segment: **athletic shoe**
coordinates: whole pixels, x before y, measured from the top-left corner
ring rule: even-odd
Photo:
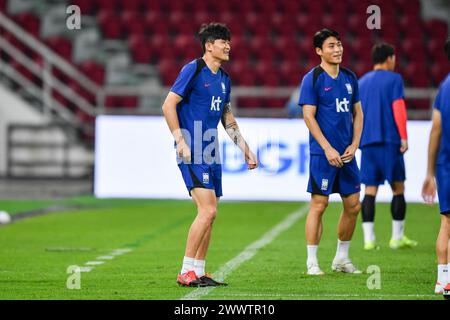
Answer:
[[[332,271],[337,272],[349,273],[354,274],[360,274],[363,272],[359,270],[353,265],[353,264],[350,259],[338,260],[334,259],[332,265]]]
[[[226,286],[229,284],[222,282],[221,282],[214,280],[207,272],[205,275],[200,277],[199,280],[203,282],[205,285],[206,286]]]
[[[448,284],[447,284],[443,290],[443,295],[445,299],[450,300],[450,283]]]
[[[180,286],[197,287],[204,287],[206,286],[202,281],[198,279],[194,271],[189,271],[183,274],[179,274],[177,277],[177,282]]]
[[[398,240],[391,239],[389,243],[390,248],[395,250],[396,249],[409,248],[416,247],[418,243],[417,241],[409,239],[409,238],[405,236],[404,235],[402,239]]]
[[[375,250],[379,250],[380,248],[375,241],[368,241],[364,243],[364,250],[371,251]]]
[[[444,292],[444,287],[440,282],[436,282],[435,289],[435,294],[443,294]]]
[[[325,274],[320,268],[318,264],[312,264],[308,266],[307,267],[307,274],[310,275],[323,275]]]

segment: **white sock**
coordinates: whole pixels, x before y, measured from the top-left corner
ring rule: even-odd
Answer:
[[[194,269],[194,258],[192,258],[185,256],[183,260],[183,263],[182,268],[180,273],[183,274],[189,271],[195,270]]]
[[[448,263],[447,266],[447,270],[446,274],[447,278],[446,280],[446,284],[449,284],[450,282],[450,263]]]
[[[448,282],[448,268],[450,265],[442,264],[438,264],[438,282],[443,286],[445,286]]]
[[[348,259],[349,255],[349,251],[350,241],[342,241],[338,239],[337,249],[335,259],[337,260],[341,260]]]
[[[395,240],[400,240],[403,238],[404,234],[404,220],[392,220],[392,238]]]
[[[307,266],[314,265],[318,265],[318,261],[317,256],[318,245],[307,245]]]
[[[374,224],[374,222],[363,222],[362,224],[364,236],[364,241],[367,242],[371,241],[375,241]]]
[[[205,275],[205,260],[196,260],[195,258],[194,263],[194,270],[197,276],[197,277],[201,277]]]

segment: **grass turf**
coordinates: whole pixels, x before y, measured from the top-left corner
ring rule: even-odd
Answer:
[[[93,205],[88,208],[57,213],[21,220],[9,225],[0,227],[0,299],[179,299],[195,289],[178,287],[174,282],[181,264],[187,232],[194,215],[194,205],[189,201],[117,200],[99,200],[87,197],[55,201],[0,201],[0,208],[12,213],[41,208],[56,204],[74,204]],[[251,259],[232,272],[226,280],[231,285],[212,290],[201,299],[440,299],[443,297],[432,295],[436,276],[435,240],[439,227],[439,216],[437,208],[418,204],[408,204],[406,234],[419,242],[418,248],[393,251],[388,246],[391,230],[389,204],[377,204],[376,231],[381,250],[367,253],[362,247],[362,232],[359,220],[350,250],[354,263],[365,271],[369,265],[377,265],[381,271],[381,289],[369,290],[366,283],[371,274],[353,275],[331,273],[330,267],[336,248],[336,230],[341,204],[331,203],[324,216],[324,231],[318,254],[321,266],[327,274],[322,277],[310,277],[305,274],[306,254],[303,217],[261,250]],[[306,204],[289,202],[221,202],[219,208],[207,261],[207,270],[213,273],[291,213]],[[67,268],[72,265],[82,266],[119,248],[128,248],[133,250],[95,267],[91,272],[81,274],[81,290],[70,290],[66,288]]]

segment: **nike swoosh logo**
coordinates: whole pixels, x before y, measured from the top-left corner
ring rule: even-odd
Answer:
[[[325,91],[329,91],[333,88],[331,87],[325,87],[325,89],[324,87]]]

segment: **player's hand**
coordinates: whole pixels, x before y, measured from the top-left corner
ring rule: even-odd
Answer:
[[[249,151],[245,156],[245,160],[247,164],[248,168],[248,170],[251,170],[256,168],[260,165],[259,164],[258,160],[256,156],[253,152]]]
[[[327,159],[330,164],[330,165],[341,168],[342,166],[343,168],[343,162],[339,153],[331,146],[324,150]]]
[[[436,184],[435,180],[433,176],[427,176],[423,184],[422,191],[422,196],[426,204],[432,204],[434,203],[434,199],[436,195]]]
[[[400,152],[403,154],[404,153],[408,150],[408,141],[406,140],[401,140]]]
[[[357,147],[353,145],[349,145],[346,149],[344,153],[341,156],[341,160],[345,163],[349,162],[354,158],[357,148]]]
[[[182,162],[187,163],[191,163],[191,151],[189,147],[184,140],[181,140],[177,145],[177,153],[178,157],[182,159]]]

